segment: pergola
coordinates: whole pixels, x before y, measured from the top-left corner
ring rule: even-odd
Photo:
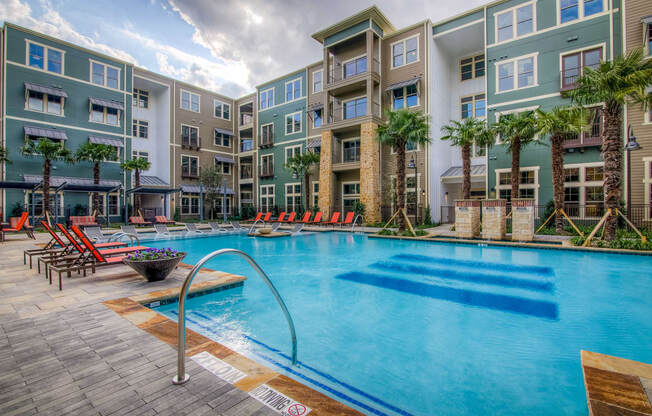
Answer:
[[[129,223],[128,222],[128,211],[127,196],[134,193],[145,194],[163,194],[165,199],[163,208],[164,210],[164,214],[167,218],[168,214],[167,210],[169,194],[179,192],[181,191],[181,188],[168,188],[157,186],[152,186],[142,185],[137,187],[134,187],[125,191],[124,203],[123,207],[124,219],[125,224]]]

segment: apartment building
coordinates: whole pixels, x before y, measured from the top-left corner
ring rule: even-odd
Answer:
[[[237,181],[238,185],[238,193],[237,200],[240,212],[252,211],[257,205],[256,172],[258,148],[256,145],[257,129],[257,95],[253,93],[237,100],[235,104],[237,111],[237,143],[238,163],[237,167],[238,171]]]
[[[433,137],[442,136],[438,131],[448,120],[472,117],[486,118],[491,124],[504,115],[540,108],[545,110],[570,103],[560,95],[565,90],[572,89],[575,81],[585,67],[594,67],[602,60],[608,60],[621,53],[621,1],[591,0],[545,1],[507,0],[482,7],[433,25],[433,66],[438,66],[432,71],[433,87],[445,92],[432,99],[436,117],[433,127]],[[602,189],[603,169],[600,153],[602,122],[600,104],[592,108],[591,127],[585,132],[565,142],[566,202],[570,210],[587,210],[577,215],[600,215],[604,198]],[[510,182],[511,156],[498,137],[495,145],[488,149],[474,149],[472,189],[474,196],[511,199]],[[536,142],[523,149],[521,156],[521,186],[519,198],[534,198],[542,206],[552,199],[551,160],[549,147],[543,142]],[[434,185],[434,206],[447,206],[459,196],[459,187],[454,185],[461,175],[458,152],[444,153],[444,145],[434,140],[432,163],[441,182]]]
[[[625,121],[625,126],[631,126],[633,133],[641,147],[640,150],[631,152],[625,160],[626,169],[629,173],[626,177],[628,191],[626,195],[629,204],[636,206],[646,205],[648,209],[644,211],[647,218],[652,218],[652,210],[648,207],[652,206],[652,108],[645,110],[638,105],[627,105]],[[649,1],[641,0],[626,0],[623,7],[624,25],[623,35],[624,50],[629,51],[640,48],[644,50],[649,59],[652,59],[652,6]]]

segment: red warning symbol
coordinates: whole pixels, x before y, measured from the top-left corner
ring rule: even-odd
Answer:
[[[296,403],[288,407],[287,413],[288,412],[291,416],[299,416],[304,415],[306,411],[306,407],[301,404],[297,403]]]

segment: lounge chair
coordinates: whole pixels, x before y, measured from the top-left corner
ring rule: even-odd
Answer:
[[[282,221],[286,223],[291,223],[295,221],[296,216],[296,212],[292,212],[285,221]]]
[[[129,234],[137,235],[138,233],[134,225],[123,225],[121,226],[120,226],[122,233]]]
[[[314,219],[311,221],[307,222],[307,224],[313,224],[318,225],[321,223],[322,213],[321,211],[320,211],[316,213]]]
[[[227,230],[222,227],[219,223],[215,222],[209,222],[208,224],[211,228],[212,231],[219,232],[227,232]]]
[[[299,234],[303,228],[305,224],[301,223],[297,223],[299,224],[294,225],[291,230],[282,232],[289,234],[293,236]]]
[[[156,235],[165,235],[170,236],[170,231],[167,226],[168,225],[162,224],[161,224],[155,223],[157,224],[153,224],[153,226],[156,232]]]
[[[304,214],[301,220],[295,222],[298,224],[305,224],[310,222],[310,217],[311,219],[312,213],[309,211],[305,213]]]
[[[33,266],[33,262],[32,260],[33,256],[51,256],[58,255],[68,249],[68,245],[64,243],[62,239],[57,235],[45,221],[41,221],[41,225],[43,226],[45,230],[49,232],[52,238],[44,247],[35,249],[29,249],[24,251],[24,264],[27,265],[27,257],[29,257],[29,264],[30,270]]]
[[[276,222],[278,223],[273,223],[271,227],[272,232],[275,232],[280,228],[281,224],[281,223]]]
[[[271,212],[267,212],[264,217],[263,220],[263,222],[269,222],[271,217]]]
[[[284,222],[285,217],[286,213],[287,212],[281,212],[279,216],[276,220],[272,221],[272,222],[276,223],[280,223]]]
[[[5,232],[17,233],[22,231],[25,232],[28,237],[35,239],[33,232],[33,228],[29,225],[28,220],[28,212],[23,212],[20,218],[11,218],[9,227],[0,226],[0,241],[5,241]]]
[[[241,232],[246,231],[239,223],[235,221],[231,221],[230,223],[234,231]],[[252,226],[253,228],[253,225]]]
[[[131,224],[136,225],[144,226],[148,226],[152,225],[152,223],[144,220],[142,216],[133,216],[128,218]]]
[[[339,220],[340,214],[341,213],[337,211],[335,212],[334,212],[330,220],[325,222],[322,222],[321,225],[337,225]]]
[[[339,227],[343,227],[345,225],[352,225],[353,223],[354,218],[355,214],[354,212],[348,212],[346,215],[345,220],[342,222],[337,222],[336,224],[341,226]]]
[[[263,218],[263,212],[258,212],[255,218],[246,220],[243,222],[251,223],[255,222]]]
[[[185,225],[187,232],[202,233],[204,232],[202,231],[197,229],[197,227],[195,223],[186,223]]]
[[[172,220],[167,219],[165,216],[155,216],[155,219],[156,223],[161,224],[165,224],[165,225],[169,224],[173,225],[177,223],[176,222]]]
[[[84,227],[91,226],[99,226],[99,225],[96,221],[95,217],[91,215],[92,216],[73,216],[69,217],[70,223],[72,225],[80,226],[86,228]]]
[[[97,243],[108,242],[108,237],[103,234],[99,226],[86,226],[84,229],[85,234],[94,242]]]

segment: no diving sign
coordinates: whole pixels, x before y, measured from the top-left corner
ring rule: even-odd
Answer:
[[[208,370],[215,375],[228,382],[233,384],[248,376],[243,372],[223,361],[206,351],[205,351],[190,357],[193,360]]]
[[[278,391],[264,384],[249,392],[249,395],[267,406],[283,416],[303,416],[308,414],[312,409],[284,395]]]

